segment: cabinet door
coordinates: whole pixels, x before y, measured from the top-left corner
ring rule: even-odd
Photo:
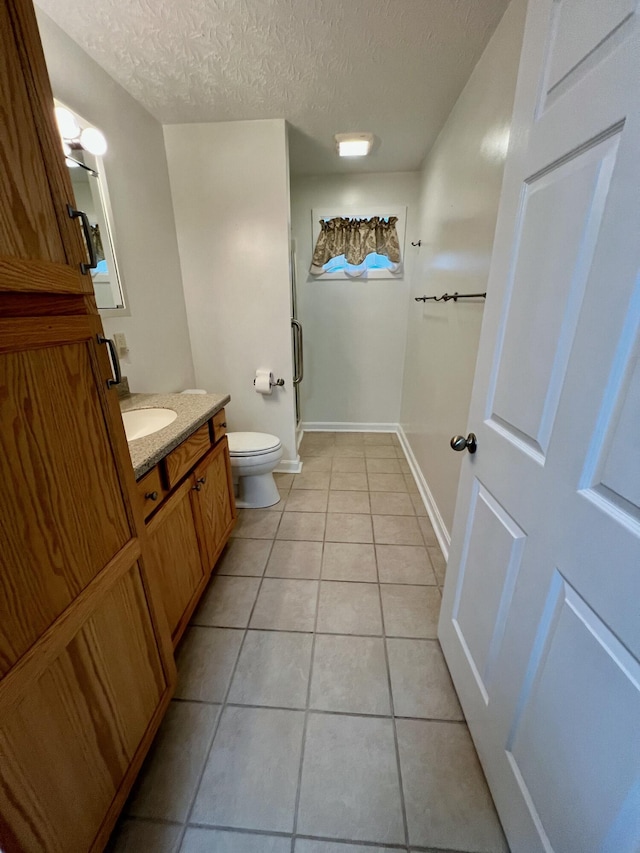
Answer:
[[[205,581],[205,572],[201,556],[191,504],[191,494],[194,484],[191,478],[182,484],[174,494],[157,513],[148,525],[148,531],[151,542],[152,559],[150,570],[160,589],[169,626],[175,643],[179,637]]]
[[[74,204],[73,192],[62,154],[61,143],[53,118],[53,100],[33,10],[29,3],[18,0],[5,0],[0,6],[0,104],[3,110],[3,132],[0,136],[0,291],[88,295],[93,292],[90,275],[81,275],[80,264],[87,259],[77,220],[70,220],[67,205]]]
[[[233,491],[231,469],[226,435],[202,461],[195,470],[197,485],[201,487],[197,493],[197,511],[199,530],[208,572],[212,569],[229,537],[237,516]]]

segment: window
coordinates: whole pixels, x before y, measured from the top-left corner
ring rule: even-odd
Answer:
[[[341,248],[354,237],[357,243],[355,255],[363,258],[358,264],[348,262],[344,253],[330,256],[322,266],[312,263],[311,272],[314,278],[322,280],[343,280],[351,278],[378,279],[401,278],[403,273],[402,260],[403,260],[406,218],[406,207],[378,210],[348,207],[336,209],[312,209],[312,227],[313,247],[316,258],[325,256]],[[376,228],[376,225],[388,226],[390,222],[395,226],[393,239],[394,249],[389,252],[394,260],[381,252],[390,247],[384,244],[389,231],[388,227]],[[322,229],[321,223],[330,223],[333,219],[336,223],[318,246]],[[362,241],[370,248],[382,249],[380,253],[374,250],[362,255]],[[371,229],[357,229],[357,222],[371,224]],[[346,254],[354,257],[353,244]],[[376,236],[380,244],[376,246]],[[378,231],[382,231],[381,239]]]

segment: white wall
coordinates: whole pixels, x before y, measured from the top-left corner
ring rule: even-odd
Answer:
[[[415,250],[409,244],[415,239],[419,178],[418,172],[369,174],[292,178],[291,191],[292,233],[296,244],[298,313],[304,328],[305,375],[301,386],[303,424],[395,424],[399,421],[403,366],[407,324],[407,301]],[[313,247],[311,210],[318,208],[340,209],[350,207],[369,209],[375,214],[397,206],[408,207],[404,259],[405,275],[381,280],[319,280],[309,275]]]
[[[512,0],[422,168],[419,232],[422,243],[412,281],[412,296],[485,291],[486,287],[502,181],[527,0]],[[451,435],[474,429],[467,421],[483,311],[482,301],[462,303],[416,303],[411,299],[403,387],[401,424],[444,524],[445,541],[452,525],[462,455],[448,449]]]
[[[229,392],[233,398],[227,412],[230,429],[261,431],[278,435],[284,446],[283,460],[296,460],[290,316],[289,225],[288,161],[284,120],[266,120],[165,126],[165,139],[197,386],[220,393]],[[262,397],[254,391],[253,382],[256,368],[268,368],[286,381],[284,389],[275,389],[271,397]]]
[[[130,353],[121,361],[133,391],[168,392],[193,386],[194,376],[162,129],[161,125],[41,11],[37,9],[38,23],[54,95],[89,122],[104,131],[110,148],[104,158],[105,172],[112,206],[118,262],[124,283],[131,315],[108,319],[108,312],[102,314],[106,333],[125,332]]]

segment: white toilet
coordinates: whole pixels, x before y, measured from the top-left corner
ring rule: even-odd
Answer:
[[[281,499],[272,473],[283,455],[282,443],[276,436],[257,432],[228,432],[227,436],[234,483],[238,485],[237,506],[241,508],[258,508],[272,506]]]

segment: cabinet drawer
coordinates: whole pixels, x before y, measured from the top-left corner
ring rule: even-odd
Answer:
[[[211,446],[211,442],[208,423],[201,427],[167,456],[164,461],[167,477],[168,488],[173,488],[182,477],[186,475],[195,464],[207,451]]]
[[[166,490],[163,485],[159,466],[155,466],[152,470],[145,475],[142,479],[137,482],[137,489],[143,501],[144,515],[145,520],[157,509],[166,495]]]
[[[212,418],[212,428],[213,442],[216,443],[226,434],[227,426],[225,409],[223,408]]]

